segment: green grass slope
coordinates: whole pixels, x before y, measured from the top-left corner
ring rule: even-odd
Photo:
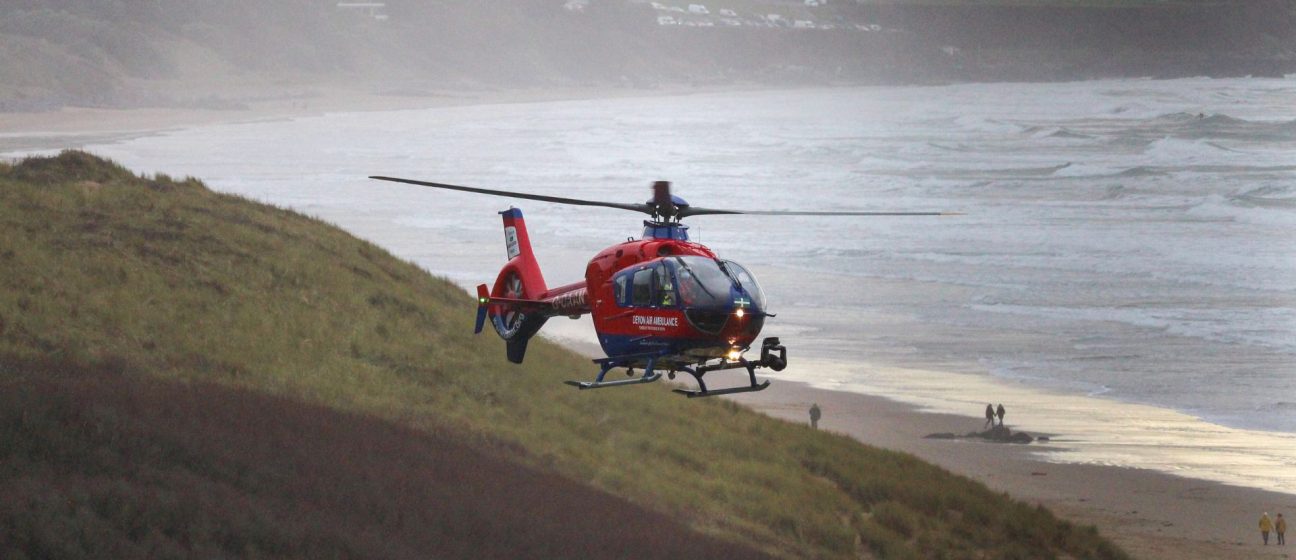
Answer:
[[[210,192],[196,180],[140,177],[88,154],[69,152],[0,167],[0,376],[9,392],[32,385],[33,378],[99,378],[218,389],[308,406],[347,418],[386,423],[412,438],[441,434],[485,454],[619,496],[706,535],[789,558],[1125,558],[1091,527],[1079,527],[914,458],[759,415],[729,401],[680,399],[661,385],[582,393],[560,383],[590,374],[589,361],[543,340],[533,342],[525,366],[508,364],[496,336],[472,336],[473,299],[462,290],[337,229],[292,212]],[[0,448],[5,475],[18,476],[38,465],[70,480],[86,476],[83,459],[30,442],[11,407],[42,406],[39,391],[30,400],[7,401],[3,428],[28,445]],[[0,511],[0,526],[12,536],[84,514],[81,508],[44,511],[60,520],[13,508]],[[589,511],[603,525],[662,531],[648,516],[603,516]],[[99,424],[67,421],[39,440],[84,437]],[[106,453],[135,444],[110,438],[93,440]],[[373,484],[373,493],[397,499],[400,486]],[[266,430],[292,431],[290,420],[262,422]],[[312,445],[311,429],[284,445]],[[127,531],[137,544],[151,538],[148,530]],[[217,520],[209,531],[231,531]],[[181,454],[155,460],[188,460]],[[75,448],[65,441],[49,448]]]

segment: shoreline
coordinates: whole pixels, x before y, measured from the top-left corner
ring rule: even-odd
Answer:
[[[1261,547],[1255,526],[1260,511],[1296,511],[1296,496],[1175,476],[1157,471],[1109,466],[1048,462],[1033,456],[1030,446],[923,439],[926,434],[950,431],[960,433],[981,427],[982,418],[926,411],[917,406],[879,396],[813,387],[805,383],[775,377],[773,390],[733,397],[734,401],[776,418],[804,423],[809,403],[818,402],[824,413],[821,427],[850,436],[864,443],[911,454],[956,473],[967,476],[1025,502],[1042,504],[1063,517],[1082,524],[1092,524],[1137,558],[1211,557],[1216,558],[1284,557],[1281,548]],[[0,151],[64,149],[189,127],[311,117],[337,111],[358,112],[618,97],[648,97],[744,90],[748,87],[667,90],[585,89],[530,91],[480,91],[457,95],[398,96],[338,89],[306,100],[288,98],[255,103],[248,110],[154,109],[66,109],[48,113],[0,113]],[[586,355],[597,346],[550,337],[554,341]],[[1049,447],[1061,450],[1064,444],[1055,441]]]
[[[1049,462],[1033,455],[1042,448],[1062,448],[1056,443],[1013,444],[963,440],[925,439],[926,435],[938,432],[962,433],[982,428],[984,418],[921,411],[912,405],[877,396],[815,388],[806,383],[776,378],[770,389],[730,398],[766,415],[797,423],[808,422],[808,406],[816,402],[823,411],[820,428],[849,436],[865,444],[908,453],[1028,503],[1039,504],[1076,523],[1093,525],[1135,557],[1158,559],[1203,558],[1286,558],[1283,548],[1262,546],[1254,524],[1262,512],[1296,511],[1296,495],[1279,493],[1177,476],[1152,470],[1113,466]]]
[[[532,89],[485,89],[449,92],[432,90],[409,93],[386,92],[342,87],[312,88],[309,95],[286,93],[270,98],[247,102],[245,108],[233,109],[173,108],[142,108],[116,109],[69,107],[43,112],[0,112],[0,153],[9,152],[73,149],[83,146],[164,133],[168,131],[206,126],[239,124],[315,117],[338,112],[354,113],[430,109],[450,107],[645,97],[678,96],[710,93],[751,91],[765,88],[752,84],[734,84],[726,86],[668,87],[645,89],[605,87],[538,88]]]

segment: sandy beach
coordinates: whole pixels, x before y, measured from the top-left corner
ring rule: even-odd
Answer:
[[[1054,444],[1046,443],[1023,445],[957,440],[924,439],[927,434],[943,432],[965,433],[982,429],[984,418],[917,412],[911,407],[887,399],[851,393],[820,390],[798,382],[776,381],[769,390],[734,398],[766,414],[795,422],[808,422],[808,407],[817,402],[824,413],[819,428],[847,434],[867,444],[909,453],[962,475],[973,478],[1023,501],[1042,504],[1063,517],[1082,524],[1093,524],[1137,558],[1162,559],[1205,558],[1290,558],[1296,551],[1261,543],[1256,524],[1261,512],[1296,511],[1296,495],[1261,491],[1190,479],[1151,471],[1102,466],[1051,463],[1035,457],[1032,452]]]
[[[1093,524],[1137,558],[1291,558],[1285,547],[1262,546],[1255,523],[1262,512],[1296,514],[1296,495],[1250,489],[1142,470],[1104,466],[1054,463],[1041,458],[1034,451],[1062,447],[1063,443],[1003,444],[923,438],[930,433],[978,431],[983,423],[979,410],[968,410],[967,416],[922,412],[912,406],[876,396],[820,389],[777,377],[768,391],[737,396],[732,399],[769,415],[795,422],[806,422],[810,403],[818,403],[824,414],[819,427],[848,435],[871,445],[909,453],[1027,502],[1042,504],[1063,517],[1082,524]],[[249,103],[246,110],[152,109],[116,110],[72,108],[50,113],[0,114],[0,151],[59,149],[199,125],[284,119],[339,111],[368,111],[618,96],[648,96],[669,92],[634,90],[563,90],[457,93],[422,92],[416,95],[381,94],[338,88],[304,98],[289,96]],[[1030,418],[1008,414],[1008,426],[1031,433]],[[557,339],[587,355],[598,348]]]
[[[447,91],[420,87],[398,87],[381,90],[334,85],[325,87],[296,88],[286,87],[275,93],[252,96],[241,88],[223,87],[223,98],[240,101],[241,109],[171,108],[106,109],[100,108],[68,107],[55,111],[23,113],[0,113],[0,152],[73,148],[80,146],[153,134],[164,131],[207,125],[244,123],[307,117],[336,112],[387,111],[461,106],[682,94],[751,89],[741,86],[684,88],[673,86],[654,89],[615,88],[548,88],[501,90],[492,89]]]

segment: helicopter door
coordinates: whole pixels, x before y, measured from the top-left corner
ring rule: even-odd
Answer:
[[[649,263],[642,263],[614,275],[611,281],[615,304],[623,310],[595,317],[595,325],[599,333],[600,343],[609,356],[641,355],[646,353],[677,354],[687,349],[691,339],[686,338],[688,323],[683,314],[677,276],[668,264],[660,260]]]

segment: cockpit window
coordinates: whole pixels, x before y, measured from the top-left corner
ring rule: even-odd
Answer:
[[[614,298],[617,304],[623,306],[627,304],[627,300],[626,293],[630,278],[630,275],[622,274],[624,275],[617,276],[614,281]]]
[[[663,266],[658,265],[654,267],[656,282],[656,303],[658,306],[671,307],[676,305],[675,291],[670,272]]]
[[[720,261],[721,267],[731,275],[738,283],[755,306],[761,309],[765,308],[766,302],[762,291],[752,274],[746,269],[737,263],[732,261]]]
[[[648,306],[653,304],[652,299],[652,292],[654,280],[654,269],[650,268],[645,268],[635,272],[632,281],[632,291],[631,304],[637,306]]]

